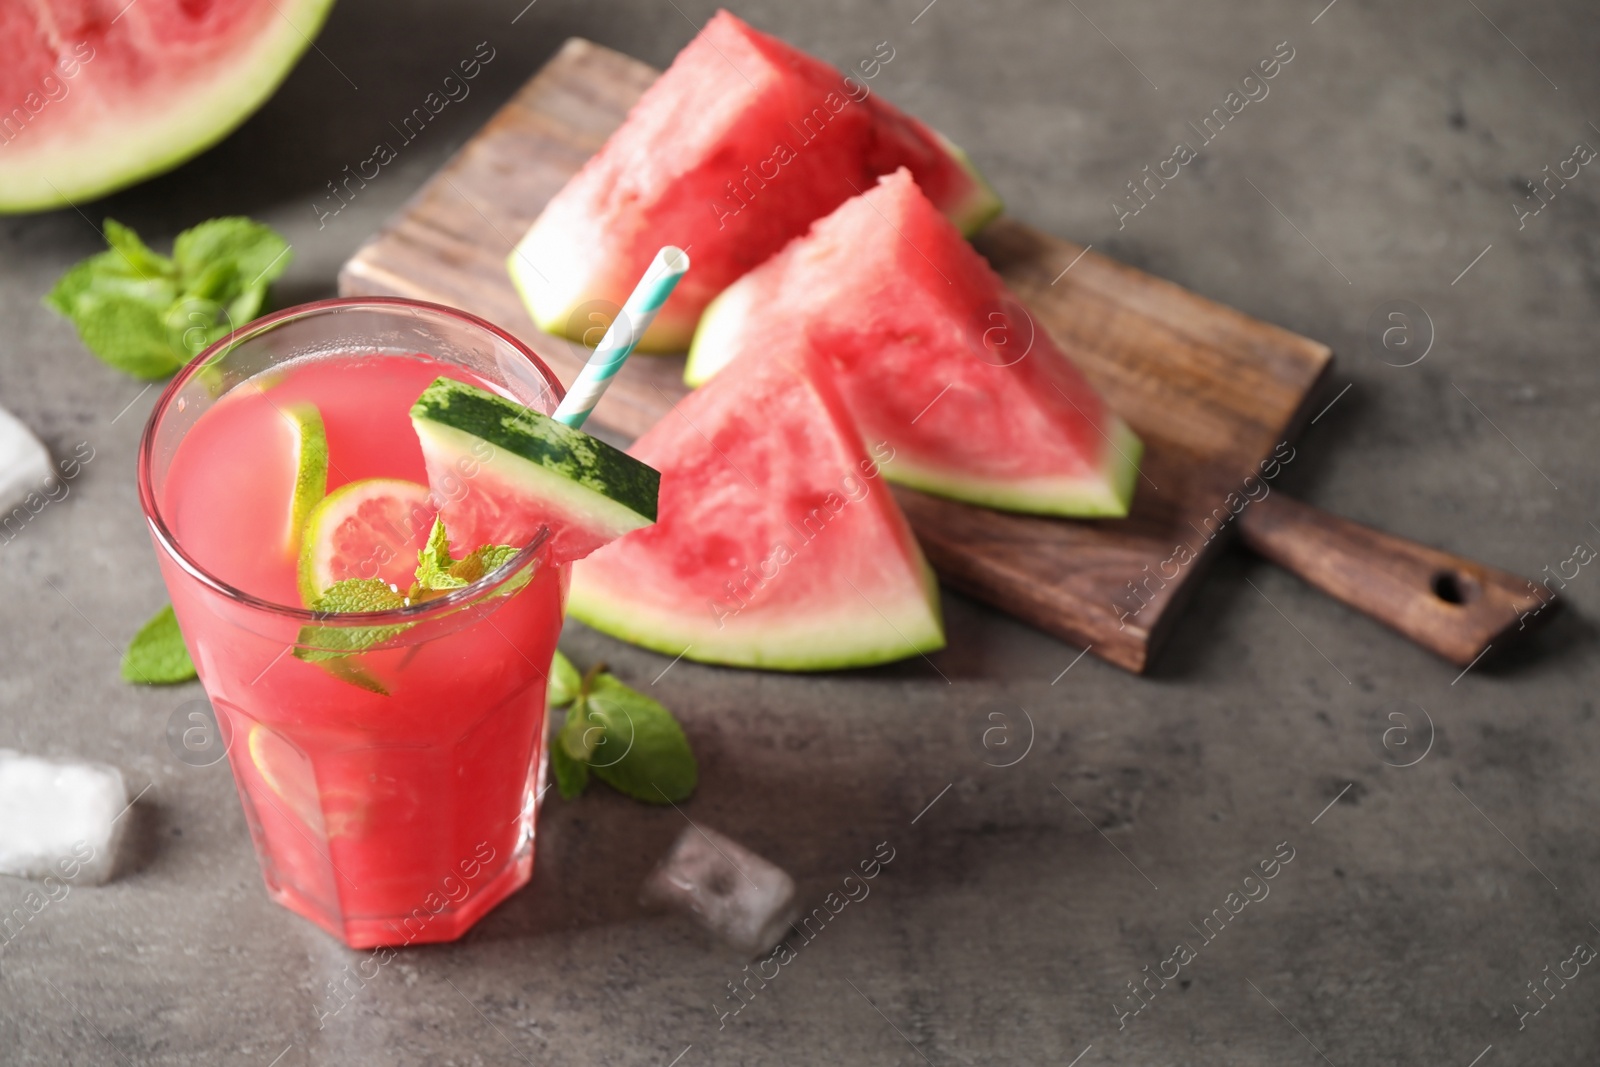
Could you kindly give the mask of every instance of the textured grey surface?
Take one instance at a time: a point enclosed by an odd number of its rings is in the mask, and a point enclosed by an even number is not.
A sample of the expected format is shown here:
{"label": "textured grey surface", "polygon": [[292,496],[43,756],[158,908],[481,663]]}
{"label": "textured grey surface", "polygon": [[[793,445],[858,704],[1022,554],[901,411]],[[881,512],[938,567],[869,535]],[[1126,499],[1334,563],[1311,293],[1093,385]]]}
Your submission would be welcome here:
{"label": "textured grey surface", "polygon": [[[534,881],[454,946],[407,950],[319,1030],[326,983],[359,957],[266,900],[226,766],[186,767],[165,746],[167,717],[198,690],[131,689],[116,680],[117,649],[164,597],[134,497],[133,450],[154,393],[96,363],[37,301],[56,275],[99,242],[86,217],[67,211],[0,221],[0,396],[62,456],[87,441],[96,455],[70,492],[2,548],[10,594],[0,599],[0,746],[115,762],[137,790],[134,864],[116,881],[51,903],[0,954],[0,1060],[8,1064],[330,1064],[713,1063],[1524,1064],[1592,1062],[1600,1040],[1600,979],[1587,967],[1521,1030],[1512,1006],[1581,942],[1598,943],[1594,679],[1600,569],[1585,567],[1567,590],[1573,609],[1525,653],[1463,675],[1263,564],[1233,554],[1209,576],[1152,678],[1119,673],[1071,648],[955,597],[946,597],[951,647],[927,663],[810,679],[675,665],[656,685],[701,752],[704,786],[685,811],[787,867],[812,905],[884,840],[896,853],[867,900],[851,905],[735,1017],[725,987],[741,969],[685,921],[641,913],[634,894],[684,819],[597,792],[543,812]],[[1526,574],[1556,567],[1596,532],[1600,171],[1589,166],[1519,231],[1516,183],[1600,140],[1599,17],[1588,2],[1167,1],[736,4],[754,22],[844,65],[890,40],[896,55],[874,86],[962,142],[1020,217],[1318,339],[1340,352],[1330,394],[1354,383],[1306,437],[1283,485],[1332,510]],[[268,107],[213,152],[171,174],[82,211],[131,223],[159,246],[197,219],[243,211],[282,227],[296,251],[279,303],[329,296],[339,263],[568,35],[581,34],[662,66],[712,11],[704,0],[342,2],[313,52]],[[340,214],[316,226],[323,189],[484,39],[497,53],[471,90]],[[1282,40],[1295,58],[1157,198],[1119,230],[1110,198],[1171,148]],[[1422,363],[1390,367],[1363,340],[1374,307],[1404,297],[1426,309],[1438,337]],[[1212,945],[1191,930],[1283,841],[1295,857]],[[1183,939],[1199,956],[1119,1031],[1128,984]],[[645,684],[668,662],[574,627],[565,646]],[[0,877],[0,910],[20,903],[28,884]]]}

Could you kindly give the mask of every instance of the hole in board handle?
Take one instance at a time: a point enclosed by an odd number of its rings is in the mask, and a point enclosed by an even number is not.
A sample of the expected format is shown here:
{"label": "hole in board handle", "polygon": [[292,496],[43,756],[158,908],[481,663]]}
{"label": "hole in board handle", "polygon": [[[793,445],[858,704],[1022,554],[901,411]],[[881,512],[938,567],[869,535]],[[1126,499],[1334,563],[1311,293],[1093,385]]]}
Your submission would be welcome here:
{"label": "hole in board handle", "polygon": [[1452,605],[1463,605],[1475,598],[1477,591],[1476,583],[1466,576],[1454,571],[1447,571],[1436,572],[1431,581],[1431,590],[1438,599]]}

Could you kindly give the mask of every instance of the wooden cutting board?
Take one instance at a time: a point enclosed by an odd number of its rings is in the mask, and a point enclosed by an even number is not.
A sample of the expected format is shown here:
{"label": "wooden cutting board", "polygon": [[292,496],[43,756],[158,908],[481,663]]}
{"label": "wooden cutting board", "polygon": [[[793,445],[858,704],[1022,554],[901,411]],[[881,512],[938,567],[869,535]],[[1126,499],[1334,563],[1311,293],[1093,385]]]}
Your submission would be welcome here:
{"label": "wooden cutting board", "polygon": [[[1061,520],[1000,513],[896,488],[897,495],[931,562],[946,583],[1137,673],[1145,670],[1205,568],[1238,526],[1251,544],[1313,583],[1462,664],[1507,633],[1529,599],[1523,580],[1351,524],[1282,498],[1265,476],[1292,466],[1293,444],[1333,356],[1325,346],[1185,291],[1179,287],[1003,217],[974,240],[1043,329],[1048,330],[1147,445],[1132,511],[1126,520]],[[457,306],[510,330],[537,351],[563,380],[570,383],[588,350],[537,331],[510,284],[505,258],[551,197],[603,143],[659,72],[641,62],[581,39],[573,39],[340,271],[341,294],[402,296]],[[594,420],[629,438],[649,429],[684,394],[682,357],[634,356],[613,384]]]}

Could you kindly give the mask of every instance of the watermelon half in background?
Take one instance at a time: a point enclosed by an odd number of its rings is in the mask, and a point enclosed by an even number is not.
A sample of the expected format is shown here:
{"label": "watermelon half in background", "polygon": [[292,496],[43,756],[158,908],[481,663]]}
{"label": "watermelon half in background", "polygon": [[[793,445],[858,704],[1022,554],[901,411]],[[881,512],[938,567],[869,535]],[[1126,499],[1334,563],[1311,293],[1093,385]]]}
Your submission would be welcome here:
{"label": "watermelon half in background", "polygon": [[660,520],[573,563],[569,614],[610,635],[670,655],[711,663],[785,670],[820,670],[882,663],[941,648],[944,642],[936,580],[876,465],[882,448],[869,455],[831,381],[788,359],[745,361],[685,400],[635,443],[630,454],[661,471]]}
{"label": "watermelon half in background", "polygon": [[332,0],[35,0],[0,0],[0,212],[12,213],[53,208],[98,197],[174,167],[223,138],[271,96],[322,25]]}
{"label": "watermelon half in background", "polygon": [[691,252],[695,266],[663,308],[639,347],[653,351],[682,351],[705,307],[722,289],[806,230],[810,223],[896,168],[907,166],[933,201],[965,231],[974,232],[1000,212],[1001,203],[958,148],[915,119],[884,102],[870,86],[720,11],[637,103],[622,126],[548,204],[508,260],[509,271],[538,327],[580,341],[595,324],[577,313],[594,300],[621,306],[659,248],[672,243]]}
{"label": "watermelon half in background", "polygon": [[928,492],[1004,510],[1083,517],[1126,515],[1143,447],[979,255],[901,169],[815,224],[811,231],[726,290],[707,310],[691,349],[686,379],[697,386],[740,357],[759,359],[800,351],[813,353],[830,369],[865,439],[887,441],[895,454],[883,467],[886,477]]}

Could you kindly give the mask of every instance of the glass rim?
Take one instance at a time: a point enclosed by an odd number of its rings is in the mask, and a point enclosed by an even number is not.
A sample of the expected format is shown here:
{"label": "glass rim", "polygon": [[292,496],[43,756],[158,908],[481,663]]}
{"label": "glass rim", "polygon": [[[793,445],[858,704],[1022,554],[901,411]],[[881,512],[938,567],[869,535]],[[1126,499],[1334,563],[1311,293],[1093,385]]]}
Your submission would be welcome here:
{"label": "glass rim", "polygon": [[222,337],[191,359],[165,387],[146,422],[138,451],[137,483],[141,509],[160,550],[166,552],[187,574],[232,602],[288,619],[325,626],[331,623],[366,626],[399,621],[414,623],[448,615],[452,610],[471,606],[517,576],[540,552],[550,537],[546,526],[507,563],[466,586],[415,604],[377,612],[322,612],[301,606],[282,604],[247,592],[216,577],[183,549],[156,505],[152,474],[156,429],[181,390],[212,361],[242,342],[293,321],[325,313],[357,308],[390,309],[421,309],[485,332],[509,345],[533,366],[559,403],[564,395],[563,387],[544,361],[530,347],[499,326],[463,310],[433,302],[400,297],[364,296],[335,298],[299,304],[264,315]]}

